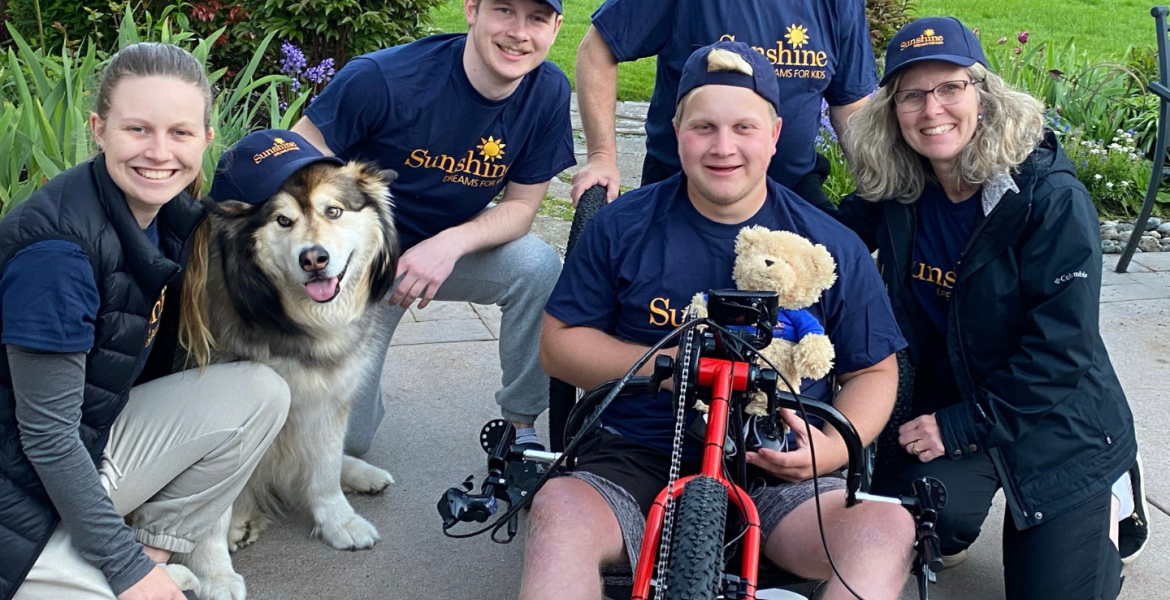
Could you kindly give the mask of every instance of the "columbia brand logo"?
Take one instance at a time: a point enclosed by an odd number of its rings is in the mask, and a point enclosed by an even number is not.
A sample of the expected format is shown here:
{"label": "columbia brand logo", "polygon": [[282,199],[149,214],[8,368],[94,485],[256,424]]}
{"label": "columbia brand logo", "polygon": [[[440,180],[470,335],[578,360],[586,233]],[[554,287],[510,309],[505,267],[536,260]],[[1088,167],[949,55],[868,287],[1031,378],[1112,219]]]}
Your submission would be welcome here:
{"label": "columbia brand logo", "polygon": [[1087,278],[1088,276],[1086,272],[1080,271],[1076,271],[1062,275],[1054,279],[1054,284],[1060,284],[1065,282],[1070,281],[1075,278]]}

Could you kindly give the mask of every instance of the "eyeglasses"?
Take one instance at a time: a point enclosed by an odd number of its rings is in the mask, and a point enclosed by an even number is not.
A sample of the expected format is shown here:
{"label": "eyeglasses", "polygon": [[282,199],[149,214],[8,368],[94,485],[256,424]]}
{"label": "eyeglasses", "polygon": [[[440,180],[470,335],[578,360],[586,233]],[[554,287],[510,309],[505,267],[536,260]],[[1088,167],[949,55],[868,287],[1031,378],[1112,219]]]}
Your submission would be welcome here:
{"label": "eyeglasses", "polygon": [[904,90],[895,93],[893,98],[898,111],[902,113],[916,112],[924,108],[928,94],[933,94],[937,102],[941,105],[952,105],[959,102],[968,85],[981,82],[977,80],[957,80],[944,82],[929,90],[918,90],[914,89]]}

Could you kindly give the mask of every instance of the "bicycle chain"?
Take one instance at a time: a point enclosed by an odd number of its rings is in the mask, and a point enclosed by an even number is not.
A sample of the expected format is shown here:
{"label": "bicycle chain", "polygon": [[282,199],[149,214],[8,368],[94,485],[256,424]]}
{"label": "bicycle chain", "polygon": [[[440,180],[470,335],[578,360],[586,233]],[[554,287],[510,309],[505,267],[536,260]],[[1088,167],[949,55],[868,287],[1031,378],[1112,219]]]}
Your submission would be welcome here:
{"label": "bicycle chain", "polygon": [[[667,573],[670,556],[674,515],[673,511],[674,497],[674,487],[681,469],[682,440],[684,428],[687,392],[689,383],[690,365],[694,348],[693,340],[701,333],[695,328],[685,333],[683,352],[678,365],[682,372],[677,393],[679,401],[676,411],[676,417],[670,467],[668,477],[664,519],[660,541],[657,566],[658,580],[658,588],[655,598],[664,598],[667,590]],[[698,317],[693,307],[687,316],[687,320],[692,320]]]}

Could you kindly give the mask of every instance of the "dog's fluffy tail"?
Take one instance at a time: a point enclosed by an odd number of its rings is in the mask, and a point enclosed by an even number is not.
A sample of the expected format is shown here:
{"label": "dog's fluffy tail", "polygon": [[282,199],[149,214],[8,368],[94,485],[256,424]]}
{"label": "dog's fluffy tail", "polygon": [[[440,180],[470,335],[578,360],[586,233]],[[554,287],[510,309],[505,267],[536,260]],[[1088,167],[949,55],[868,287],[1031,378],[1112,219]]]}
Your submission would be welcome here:
{"label": "dog's fluffy tail", "polygon": [[186,354],[184,369],[194,365],[202,371],[209,364],[211,351],[216,345],[209,326],[209,301],[207,290],[209,240],[211,228],[211,219],[207,218],[199,227],[194,234],[189,251],[180,304],[179,342]]}

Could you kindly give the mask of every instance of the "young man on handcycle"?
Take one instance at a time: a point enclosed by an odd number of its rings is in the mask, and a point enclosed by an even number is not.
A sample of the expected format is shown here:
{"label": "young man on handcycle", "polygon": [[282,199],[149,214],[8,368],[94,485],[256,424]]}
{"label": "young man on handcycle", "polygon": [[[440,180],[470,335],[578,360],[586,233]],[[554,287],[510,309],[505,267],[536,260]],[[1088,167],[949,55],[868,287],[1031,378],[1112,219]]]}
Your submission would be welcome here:
{"label": "young man on handcycle", "polygon": [[[651,346],[684,321],[686,305],[696,292],[733,287],[734,239],[741,228],[754,225],[795,232],[825,246],[837,261],[839,279],[810,310],[836,347],[835,375],[840,388],[834,397],[828,381],[804,382],[802,393],[834,404],[853,424],[866,445],[879,434],[894,406],[897,383],[895,352],[905,347],[869,253],[853,234],[790,191],[765,177],[781,127],[778,86],[771,64],[743,43],[721,42],[696,51],[683,69],[675,120],[683,172],[657,184],[634,190],[602,209],[586,227],[546,307],[541,342],[541,360],[548,373],[585,390],[619,377]],[[582,444],[573,472],[550,482],[534,497],[521,596],[524,600],[600,598],[598,566],[638,557],[645,518],[657,494],[666,486],[675,423],[670,390],[653,395],[618,398],[602,416],[603,428]],[[750,491],[759,510],[765,556],[787,571],[803,577],[829,580],[824,599],[852,598],[832,570],[822,546],[815,503],[810,442],[815,446],[817,474],[826,474],[846,464],[846,447],[836,431],[812,429],[812,440],[807,439],[803,420],[786,410],[784,420],[799,436],[796,450],[746,454],[768,485],[752,485]],[[909,573],[914,535],[912,515],[897,505],[865,503],[846,509],[841,479],[819,478],[820,500],[828,548],[846,583],[868,600],[897,598]],[[696,472],[701,443],[684,445],[683,475]]]}

